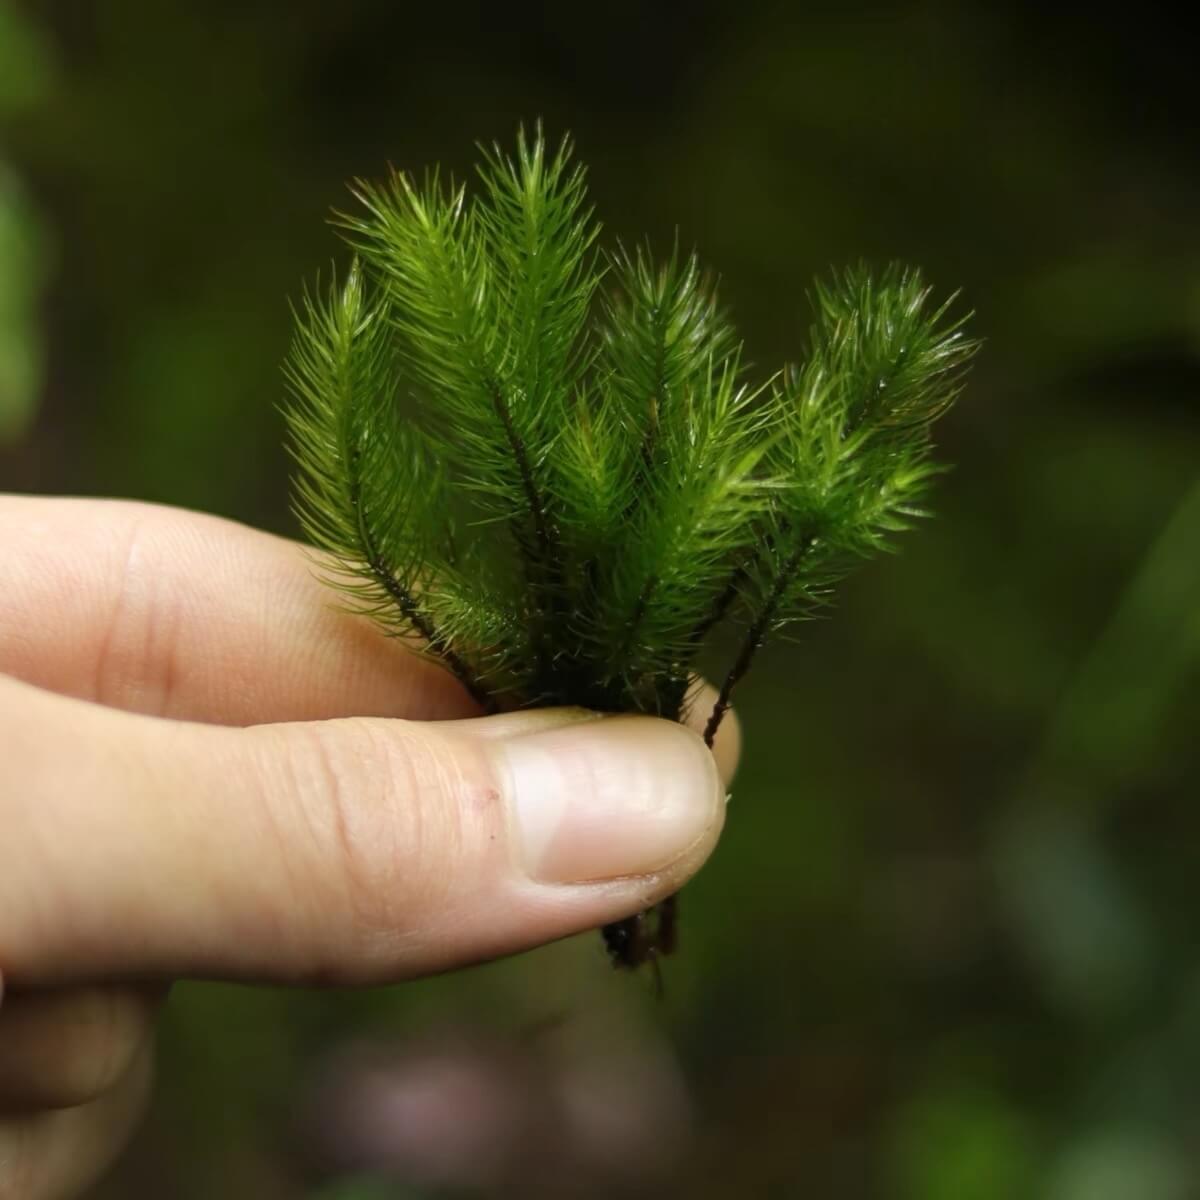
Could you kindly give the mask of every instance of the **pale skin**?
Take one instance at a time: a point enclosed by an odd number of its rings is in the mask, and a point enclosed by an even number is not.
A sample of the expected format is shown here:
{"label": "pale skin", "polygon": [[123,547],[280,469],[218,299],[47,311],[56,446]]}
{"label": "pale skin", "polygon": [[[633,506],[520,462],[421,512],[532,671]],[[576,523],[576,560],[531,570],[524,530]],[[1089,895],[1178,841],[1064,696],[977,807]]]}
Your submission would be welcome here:
{"label": "pale skin", "polygon": [[360,618],[336,611],[304,552],[294,543],[211,517],[125,502],[0,497],[0,539],[6,574],[0,597],[0,1200],[40,1200],[77,1195],[117,1156],[148,1097],[155,1013],[171,979],[194,978],[346,986],[402,980],[514,952],[624,917],[679,889],[712,852],[740,741],[735,721],[726,721],[711,755],[694,731],[647,717],[600,717],[576,709],[482,717],[452,677]]}

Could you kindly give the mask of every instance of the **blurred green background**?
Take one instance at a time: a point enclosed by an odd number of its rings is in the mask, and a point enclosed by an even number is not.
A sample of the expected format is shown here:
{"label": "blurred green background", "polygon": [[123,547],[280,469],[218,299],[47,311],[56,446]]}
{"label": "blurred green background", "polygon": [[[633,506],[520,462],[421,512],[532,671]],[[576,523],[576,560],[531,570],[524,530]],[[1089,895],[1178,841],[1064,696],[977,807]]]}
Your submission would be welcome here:
{"label": "blurred green background", "polygon": [[957,465],[936,494],[937,519],[844,586],[836,611],[766,657],[739,697],[748,746],[722,848],[685,896],[683,946],[657,1003],[645,981],[612,974],[594,935],[453,977],[358,995],[180,985],[164,1022],[159,1093],[143,1134],[97,1196],[352,1200],[470,1196],[832,1197],[913,1200],[1179,1200],[1200,1195],[1200,757],[1200,155],[1192,47],[1153,3],[1120,20],[1061,7],[985,3],[508,5],[146,0],[18,7],[0,0],[0,487],[123,496],[187,505],[292,532],[278,411],[290,295],[340,248],[324,222],[349,176],[437,162],[464,172],[477,139],[508,139],[522,118],[574,133],[609,235],[683,238],[716,267],[756,362],[799,353],[809,278],[834,263],[898,257],[920,264],[942,290],[961,286],[987,343],[966,398],[940,429],[944,457]]}

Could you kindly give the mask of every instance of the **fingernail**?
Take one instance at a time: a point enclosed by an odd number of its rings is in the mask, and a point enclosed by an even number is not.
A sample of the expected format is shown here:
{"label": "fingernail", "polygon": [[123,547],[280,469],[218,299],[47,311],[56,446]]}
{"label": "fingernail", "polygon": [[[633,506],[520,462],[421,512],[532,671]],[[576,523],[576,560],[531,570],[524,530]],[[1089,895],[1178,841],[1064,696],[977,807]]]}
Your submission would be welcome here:
{"label": "fingernail", "polygon": [[504,744],[517,831],[525,871],[541,882],[581,882],[652,873],[668,866],[688,851],[716,819],[724,796],[712,755],[693,732],[664,721],[623,716],[574,724],[513,739]]}

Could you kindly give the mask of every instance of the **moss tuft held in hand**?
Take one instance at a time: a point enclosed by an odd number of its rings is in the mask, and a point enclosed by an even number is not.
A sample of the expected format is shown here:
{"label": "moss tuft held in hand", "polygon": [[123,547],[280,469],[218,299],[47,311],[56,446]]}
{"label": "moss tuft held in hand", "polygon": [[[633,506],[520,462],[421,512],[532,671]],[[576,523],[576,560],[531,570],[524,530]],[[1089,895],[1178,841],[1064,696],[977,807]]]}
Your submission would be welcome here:
{"label": "moss tuft held in hand", "polygon": [[[816,286],[807,361],[756,383],[746,378],[741,345],[695,256],[676,252],[657,263],[647,249],[602,251],[580,168],[567,141],[551,152],[539,133],[518,136],[515,154],[486,151],[474,190],[430,172],[420,183],[397,171],[381,184],[355,183],[356,210],[337,219],[356,256],[345,281],[304,297],[286,370],[293,399],[288,409],[299,516],[310,539],[332,557],[331,583],[391,635],[417,635],[486,709],[563,704],[682,717],[698,652],[718,625],[736,627],[736,649],[705,727],[710,745],[737,685],[768,636],[820,609],[837,579],[913,523],[937,466],[930,459],[930,427],[957,396],[976,345],[913,269],[854,267]],[[615,961],[634,966],[673,948],[676,912],[671,902],[604,930]]]}

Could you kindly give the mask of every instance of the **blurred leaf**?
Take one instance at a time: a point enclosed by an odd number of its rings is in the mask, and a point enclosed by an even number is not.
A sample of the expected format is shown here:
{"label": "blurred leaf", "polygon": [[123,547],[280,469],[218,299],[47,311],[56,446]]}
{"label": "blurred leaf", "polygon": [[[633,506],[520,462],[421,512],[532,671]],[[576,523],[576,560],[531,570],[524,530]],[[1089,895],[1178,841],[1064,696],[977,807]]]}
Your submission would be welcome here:
{"label": "blurred leaf", "polygon": [[1200,660],[1200,480],[1185,495],[1125,589],[1110,620],[1068,683],[1049,721],[1043,744],[994,840],[993,853],[1001,895],[1020,938],[1054,997],[1077,1013],[1111,1013],[1128,1004],[1150,984],[1159,948],[1149,913],[1127,881],[1119,861],[1087,812],[1103,806],[1116,783],[1146,769],[1174,700]]}
{"label": "blurred leaf", "polygon": [[1088,654],[1060,700],[1044,741],[1042,769],[1073,770],[1102,776],[1109,784],[1144,767],[1176,696],[1200,664],[1200,478],[1181,501],[1124,592],[1109,623]]}
{"label": "blurred leaf", "polygon": [[45,348],[36,309],[46,268],[45,238],[37,217],[14,173],[0,159],[0,445],[19,436],[31,418],[42,384]]}
{"label": "blurred leaf", "polygon": [[1068,1148],[1052,1171],[1045,1200],[1184,1200],[1195,1195],[1192,1166],[1172,1144],[1158,1136],[1135,1129],[1105,1129],[1091,1133]]}
{"label": "blurred leaf", "polygon": [[908,1200],[1014,1200],[1030,1195],[1035,1163],[1030,1133],[1020,1114],[1001,1096],[954,1082],[929,1088],[909,1101],[900,1111],[893,1141],[894,1173],[899,1195]]}

